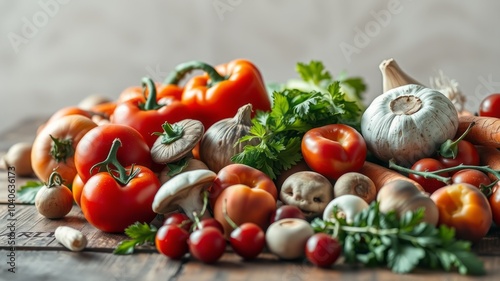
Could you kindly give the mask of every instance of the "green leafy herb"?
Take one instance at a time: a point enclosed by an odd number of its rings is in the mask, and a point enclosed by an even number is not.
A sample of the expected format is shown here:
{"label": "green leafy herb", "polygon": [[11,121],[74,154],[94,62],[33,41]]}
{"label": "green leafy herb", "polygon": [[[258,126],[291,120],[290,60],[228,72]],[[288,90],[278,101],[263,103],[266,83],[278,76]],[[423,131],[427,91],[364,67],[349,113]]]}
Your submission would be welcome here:
{"label": "green leafy herb", "polygon": [[337,81],[328,86],[327,93],[313,91],[307,92],[296,89],[286,89],[282,91],[273,93],[273,105],[270,112],[258,112],[252,120],[252,126],[248,135],[240,138],[239,143],[255,139],[259,140],[258,145],[247,145],[242,152],[233,156],[232,161],[236,163],[242,163],[256,168],[264,172],[273,179],[283,171],[288,169],[302,159],[300,149],[302,137],[309,129],[335,123],[342,123],[358,128],[359,124],[360,109],[355,103],[345,100],[344,95],[340,90],[339,82]]}
{"label": "green leafy herb", "polygon": [[35,202],[35,198],[38,191],[45,185],[43,182],[39,181],[27,181],[24,185],[19,188],[17,192],[18,196],[18,200],[21,202],[29,204],[34,204]]}
{"label": "green leafy herb", "polygon": [[[296,70],[301,79],[291,79],[284,84],[281,89],[298,89],[304,91],[311,91],[328,92],[328,86],[335,81],[339,81],[340,85],[341,91],[345,93],[346,100],[355,102],[358,107],[363,111],[366,107],[363,101],[363,94],[366,90],[368,88],[361,77],[354,77],[348,76],[346,72],[341,72],[335,79],[325,67],[321,61],[312,60],[308,63],[298,63],[296,66]],[[269,89],[279,89],[274,85],[270,85]]]}
{"label": "green leafy herb", "polygon": [[423,208],[414,211],[410,211],[400,218],[396,216],[395,212],[383,213],[379,211],[378,204],[376,202],[356,216],[353,223],[349,224],[334,210],[336,220],[324,221],[318,218],[311,223],[316,232],[324,232],[338,238],[342,245],[345,261],[352,264],[361,263],[370,266],[386,266],[396,273],[409,273],[417,267],[425,267],[433,269],[441,268],[447,271],[457,269],[460,274],[477,275],[485,274],[484,264],[471,251],[471,245],[469,241],[455,240],[455,229],[442,225],[438,227],[421,221],[425,213]]}
{"label": "green leafy herb", "polygon": [[115,254],[119,255],[123,255],[132,254],[137,246],[154,243],[156,234],[157,233],[157,229],[154,225],[150,225],[146,223],[142,223],[136,222],[125,229],[125,234],[132,239],[125,240],[119,243],[113,252]]}

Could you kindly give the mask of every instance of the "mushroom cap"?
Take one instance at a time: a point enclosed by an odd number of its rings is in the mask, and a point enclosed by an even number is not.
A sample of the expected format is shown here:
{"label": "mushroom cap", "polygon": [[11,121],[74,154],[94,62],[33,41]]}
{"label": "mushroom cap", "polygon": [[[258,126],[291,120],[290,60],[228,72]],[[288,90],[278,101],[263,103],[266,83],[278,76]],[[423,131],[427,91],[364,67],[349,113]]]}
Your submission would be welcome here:
{"label": "mushroom cap", "polygon": [[317,172],[311,171],[300,171],[302,172],[297,172],[289,176],[283,183],[280,193],[280,199],[284,204],[296,206],[301,209],[308,219],[309,218],[321,215],[329,202],[333,199],[333,186],[327,178]]}
{"label": "mushroom cap", "polygon": [[[178,210],[179,207],[184,208],[191,208],[196,209],[202,202],[200,194],[203,189],[209,187],[212,183],[216,176],[216,175],[213,171],[201,169],[202,170],[195,170],[184,172],[173,177],[162,185],[156,194],[152,204],[152,208],[155,213],[162,214],[166,214]],[[191,213],[186,212],[186,215],[191,216]]]}
{"label": "mushroom cap", "polygon": [[201,121],[191,119],[184,119],[171,125],[173,126],[179,126],[183,129],[183,133],[182,137],[170,143],[163,143],[164,135],[160,135],[156,140],[151,149],[152,160],[157,163],[170,163],[179,160],[190,153],[201,139],[204,133],[204,127]]}

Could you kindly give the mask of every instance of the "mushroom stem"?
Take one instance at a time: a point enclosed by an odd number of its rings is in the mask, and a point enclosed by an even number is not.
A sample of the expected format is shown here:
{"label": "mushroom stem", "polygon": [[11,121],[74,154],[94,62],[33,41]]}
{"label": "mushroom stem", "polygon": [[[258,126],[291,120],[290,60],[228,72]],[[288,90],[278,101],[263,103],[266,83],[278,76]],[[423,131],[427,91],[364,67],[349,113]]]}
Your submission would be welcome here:
{"label": "mushroom stem", "polygon": [[[203,199],[198,189],[192,189],[186,197],[182,200],[178,202],[179,207],[183,210],[186,215],[193,221],[196,221],[194,213],[198,214],[195,216],[200,219],[207,218],[211,218],[209,212],[204,211],[206,208],[204,204]],[[192,194],[197,193],[199,194]]]}

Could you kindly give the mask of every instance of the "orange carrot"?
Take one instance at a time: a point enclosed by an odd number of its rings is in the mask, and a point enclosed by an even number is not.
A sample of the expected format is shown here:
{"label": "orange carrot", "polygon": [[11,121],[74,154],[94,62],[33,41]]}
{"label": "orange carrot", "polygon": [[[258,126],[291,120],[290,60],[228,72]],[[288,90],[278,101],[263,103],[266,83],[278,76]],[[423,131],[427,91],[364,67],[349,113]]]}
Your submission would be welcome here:
{"label": "orange carrot", "polygon": [[[476,146],[477,149],[479,154],[480,160],[480,164],[482,165],[486,165],[495,170],[500,170],[500,150],[494,147],[486,146]],[[497,180],[497,179],[493,174],[489,174],[490,179],[493,181]]]}
{"label": "orange carrot", "polygon": [[365,161],[364,165],[358,172],[365,175],[373,181],[378,191],[384,185],[394,180],[404,180],[409,181],[415,185],[419,189],[424,192],[424,188],[420,184],[413,180],[398,172],[393,170],[371,162]]}
{"label": "orange carrot", "polygon": [[456,136],[461,136],[465,132],[472,122],[476,123],[475,124],[464,138],[466,140],[476,145],[489,146],[500,148],[500,118],[491,117],[469,116],[459,116],[459,124]]}

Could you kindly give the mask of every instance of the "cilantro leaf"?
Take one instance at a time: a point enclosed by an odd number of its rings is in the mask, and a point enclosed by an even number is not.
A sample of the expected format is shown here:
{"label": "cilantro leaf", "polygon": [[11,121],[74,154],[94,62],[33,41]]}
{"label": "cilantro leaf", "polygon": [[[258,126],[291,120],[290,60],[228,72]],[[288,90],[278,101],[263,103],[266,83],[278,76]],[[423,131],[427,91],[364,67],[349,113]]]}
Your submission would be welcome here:
{"label": "cilantro leaf", "polygon": [[26,184],[20,187],[17,192],[19,201],[24,203],[33,204],[35,203],[35,198],[38,191],[45,185],[43,182],[39,181],[27,181]]}
{"label": "cilantro leaf", "polygon": [[136,222],[125,229],[125,233],[130,239],[124,240],[120,242],[114,250],[113,253],[119,255],[125,255],[132,254],[137,246],[149,243],[154,243],[156,234],[157,233],[157,229],[154,225],[150,225],[146,223],[142,223]]}

